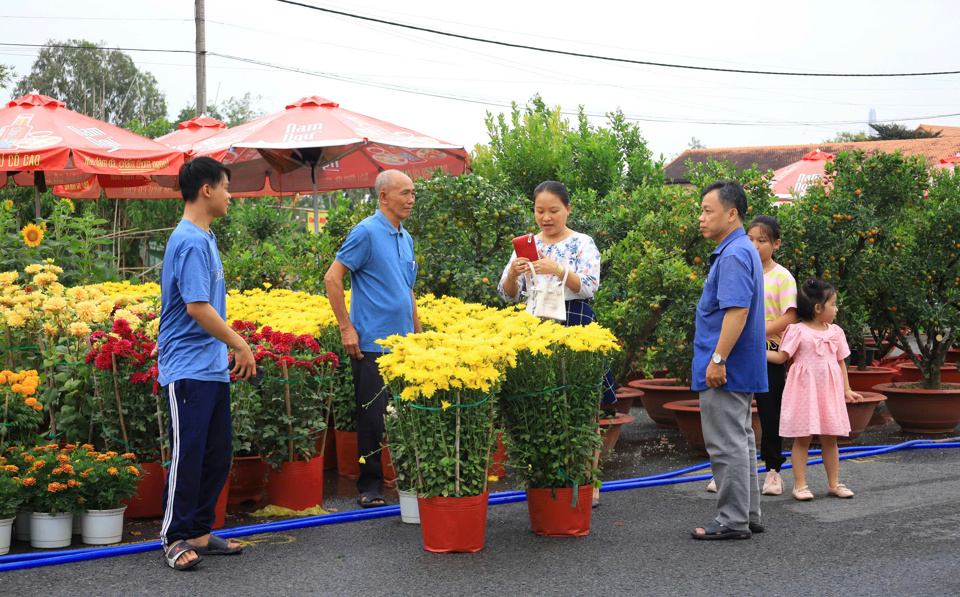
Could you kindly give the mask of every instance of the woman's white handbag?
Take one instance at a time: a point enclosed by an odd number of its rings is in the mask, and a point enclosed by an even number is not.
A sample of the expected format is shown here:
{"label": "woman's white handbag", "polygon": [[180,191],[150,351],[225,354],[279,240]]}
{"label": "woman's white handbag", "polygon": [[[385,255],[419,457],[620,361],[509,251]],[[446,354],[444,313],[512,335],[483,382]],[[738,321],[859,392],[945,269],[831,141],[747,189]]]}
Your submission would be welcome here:
{"label": "woman's white handbag", "polygon": [[526,311],[531,314],[544,319],[549,319],[561,322],[566,321],[566,306],[564,298],[564,290],[570,269],[566,267],[562,281],[553,276],[549,280],[539,281],[532,264],[528,263],[532,274],[527,276],[527,296]]}

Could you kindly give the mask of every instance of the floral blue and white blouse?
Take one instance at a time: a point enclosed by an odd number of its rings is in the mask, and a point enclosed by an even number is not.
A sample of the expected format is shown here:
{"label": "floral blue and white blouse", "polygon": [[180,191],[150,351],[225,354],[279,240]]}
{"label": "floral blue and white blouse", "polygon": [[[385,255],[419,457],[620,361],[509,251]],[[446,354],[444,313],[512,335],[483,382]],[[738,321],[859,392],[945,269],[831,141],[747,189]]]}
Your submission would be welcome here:
{"label": "floral blue and white blouse", "polygon": [[[586,234],[575,232],[570,237],[553,244],[545,244],[539,237],[535,236],[536,247],[540,253],[569,269],[571,275],[579,275],[581,283],[580,292],[574,292],[567,287],[564,288],[564,300],[568,301],[577,299],[584,300],[592,299],[599,286],[601,256],[592,238]],[[516,296],[509,296],[505,293],[503,284],[507,277],[510,265],[517,256],[514,250],[502,274],[498,288],[499,295],[507,302],[520,302],[526,290],[526,275],[518,277],[518,292]],[[550,275],[541,275],[540,278],[545,278]]]}

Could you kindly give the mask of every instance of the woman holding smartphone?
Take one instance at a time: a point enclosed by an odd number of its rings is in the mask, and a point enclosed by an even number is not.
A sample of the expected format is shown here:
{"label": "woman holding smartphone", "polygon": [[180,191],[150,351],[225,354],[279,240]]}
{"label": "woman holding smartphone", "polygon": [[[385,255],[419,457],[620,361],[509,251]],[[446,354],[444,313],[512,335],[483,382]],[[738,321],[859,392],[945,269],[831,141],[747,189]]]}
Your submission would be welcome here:
{"label": "woman holding smartphone", "polygon": [[[568,228],[566,224],[571,207],[567,189],[559,182],[547,181],[542,183],[534,190],[534,214],[540,233],[534,237],[534,245],[526,256],[518,256],[516,248],[512,253],[511,260],[504,269],[498,288],[500,296],[508,302],[519,302],[526,289],[526,274],[530,274],[530,264],[538,276],[552,275],[563,281],[566,273],[564,296],[566,307],[566,326],[586,325],[597,320],[590,302],[599,286],[600,266],[600,253],[591,237]],[[602,405],[610,405],[617,403],[612,374],[609,370],[604,375]],[[593,506],[599,505],[599,490],[595,489]]]}

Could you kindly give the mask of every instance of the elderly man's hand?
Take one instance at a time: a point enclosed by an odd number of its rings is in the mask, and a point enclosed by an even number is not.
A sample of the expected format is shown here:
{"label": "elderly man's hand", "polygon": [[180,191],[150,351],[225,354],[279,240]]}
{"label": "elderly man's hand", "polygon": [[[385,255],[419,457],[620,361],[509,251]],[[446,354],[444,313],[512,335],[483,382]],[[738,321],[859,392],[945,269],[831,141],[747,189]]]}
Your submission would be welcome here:
{"label": "elderly man's hand", "polygon": [[706,385],[710,388],[714,389],[720,387],[726,383],[726,369],[725,365],[717,364],[711,361],[706,370]]}
{"label": "elderly man's hand", "polygon": [[341,338],[344,348],[348,355],[358,360],[364,359],[362,353],[359,347],[359,338],[356,329],[350,324],[347,328],[341,328]]}

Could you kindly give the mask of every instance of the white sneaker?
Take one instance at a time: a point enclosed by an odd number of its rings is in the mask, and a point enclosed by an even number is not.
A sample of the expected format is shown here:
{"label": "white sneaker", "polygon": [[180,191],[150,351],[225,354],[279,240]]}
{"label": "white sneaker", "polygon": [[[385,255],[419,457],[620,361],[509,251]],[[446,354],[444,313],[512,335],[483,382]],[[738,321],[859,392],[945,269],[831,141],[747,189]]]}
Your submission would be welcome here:
{"label": "white sneaker", "polygon": [[716,493],[717,493],[717,488],[716,484],[715,479],[711,479],[711,480],[707,487],[707,492]]}
{"label": "white sneaker", "polygon": [[767,473],[762,490],[762,495],[766,495],[777,496],[782,494],[784,489],[784,484],[778,472],[774,470],[767,471]]}

